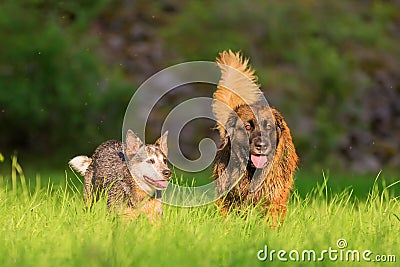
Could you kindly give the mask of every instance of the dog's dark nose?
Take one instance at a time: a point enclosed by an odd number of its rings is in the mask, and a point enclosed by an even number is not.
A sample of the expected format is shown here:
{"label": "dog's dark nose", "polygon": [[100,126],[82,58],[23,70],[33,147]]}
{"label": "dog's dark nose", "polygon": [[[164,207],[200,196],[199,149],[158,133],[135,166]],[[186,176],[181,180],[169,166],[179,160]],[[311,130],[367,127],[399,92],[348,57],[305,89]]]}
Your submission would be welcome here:
{"label": "dog's dark nose", "polygon": [[166,169],[162,171],[163,176],[168,179],[171,177],[171,171],[167,169]]}
{"label": "dog's dark nose", "polygon": [[261,153],[265,151],[267,147],[267,145],[265,141],[259,141],[255,143],[255,147],[258,152]]}

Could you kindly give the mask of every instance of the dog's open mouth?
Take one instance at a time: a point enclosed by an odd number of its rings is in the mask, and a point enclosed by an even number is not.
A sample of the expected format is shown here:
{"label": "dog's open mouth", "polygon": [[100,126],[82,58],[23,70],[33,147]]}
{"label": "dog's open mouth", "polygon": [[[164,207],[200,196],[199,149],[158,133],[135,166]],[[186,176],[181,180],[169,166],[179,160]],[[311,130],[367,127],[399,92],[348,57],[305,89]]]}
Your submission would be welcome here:
{"label": "dog's open mouth", "polygon": [[168,181],[166,180],[154,180],[150,178],[147,176],[143,176],[146,182],[152,185],[157,189],[165,189],[168,185]]}
{"label": "dog's open mouth", "polygon": [[251,154],[251,160],[253,164],[256,168],[262,168],[267,164],[268,160],[266,155],[259,154],[255,155],[256,154]]}

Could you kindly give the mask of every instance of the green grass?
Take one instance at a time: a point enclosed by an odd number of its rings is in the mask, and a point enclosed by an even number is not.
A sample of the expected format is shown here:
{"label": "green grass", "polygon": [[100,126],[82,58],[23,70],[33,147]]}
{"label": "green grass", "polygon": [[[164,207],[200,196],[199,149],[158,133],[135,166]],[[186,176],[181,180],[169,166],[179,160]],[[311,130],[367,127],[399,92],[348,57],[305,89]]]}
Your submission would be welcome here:
{"label": "green grass", "polygon": [[[0,215],[1,235],[0,266],[256,266],[287,265],[279,261],[275,252],[272,264],[269,259],[263,262],[257,259],[257,252],[267,246],[269,252],[273,250],[298,251],[314,249],[318,254],[325,249],[338,249],[336,242],[343,237],[349,245],[341,251],[345,253],[347,249],[363,251],[368,249],[373,252],[371,258],[377,254],[388,255],[396,255],[398,263],[400,255],[399,237],[400,221],[400,206],[396,194],[400,185],[395,183],[388,184],[378,176],[367,194],[361,198],[354,195],[351,187],[340,191],[331,188],[329,182],[335,179],[331,174],[328,180],[322,178],[306,193],[300,193],[296,188],[289,203],[288,214],[283,226],[277,230],[270,229],[257,209],[250,208],[244,213],[228,213],[226,217],[221,216],[214,204],[194,208],[164,207],[164,216],[154,226],[145,217],[129,222],[107,213],[104,200],[97,203],[91,211],[84,211],[81,193],[82,184],[69,170],[57,177],[58,183],[46,182],[47,176],[43,181],[38,177],[36,182],[29,183],[31,177],[25,178],[17,162],[10,175],[0,175]],[[326,254],[324,262],[294,262],[299,266],[321,265],[326,266],[335,265],[368,266],[363,262],[331,262]],[[395,263],[375,263],[370,266],[395,266]],[[296,183],[302,178],[297,176]]]}

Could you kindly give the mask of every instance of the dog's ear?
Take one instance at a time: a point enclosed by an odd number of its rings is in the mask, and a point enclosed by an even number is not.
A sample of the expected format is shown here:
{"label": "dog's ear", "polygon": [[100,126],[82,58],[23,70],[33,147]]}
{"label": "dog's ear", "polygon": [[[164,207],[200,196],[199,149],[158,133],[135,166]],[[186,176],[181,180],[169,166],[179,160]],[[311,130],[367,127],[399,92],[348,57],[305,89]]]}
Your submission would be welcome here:
{"label": "dog's ear", "polygon": [[125,152],[127,157],[130,158],[136,154],[143,145],[143,143],[140,139],[140,138],[136,136],[136,135],[133,131],[129,129],[127,132],[126,137],[126,150]]}
{"label": "dog's ear", "polygon": [[247,161],[249,154],[249,139],[243,123],[239,116],[235,113],[232,113],[228,119],[224,126],[225,130],[225,135],[223,136],[222,143],[217,153],[216,163],[218,167],[217,168],[221,171],[218,175],[217,187],[218,193],[226,192],[232,188],[243,176],[243,174],[246,169]]}
{"label": "dog's ear", "polygon": [[168,148],[167,143],[168,131],[166,131],[155,143],[155,145],[159,147],[166,157],[168,154]]}
{"label": "dog's ear", "polygon": [[228,119],[224,127],[225,129],[225,133],[224,138],[228,138],[233,136],[235,131],[237,127],[237,121],[238,119],[236,114],[232,115],[231,113],[231,115]]}
{"label": "dog's ear", "polygon": [[282,134],[285,129],[285,126],[283,122],[283,118],[281,114],[276,110],[275,109],[271,109],[273,115],[275,119],[275,123],[277,136],[278,140],[280,138]]}

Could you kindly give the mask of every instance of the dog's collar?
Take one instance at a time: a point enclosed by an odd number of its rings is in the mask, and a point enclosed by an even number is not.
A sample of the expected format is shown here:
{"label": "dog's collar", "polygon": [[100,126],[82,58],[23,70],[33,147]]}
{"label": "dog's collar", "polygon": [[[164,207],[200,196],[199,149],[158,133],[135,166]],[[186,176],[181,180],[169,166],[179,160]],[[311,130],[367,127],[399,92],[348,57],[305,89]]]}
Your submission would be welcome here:
{"label": "dog's collar", "polygon": [[160,190],[155,190],[151,196],[149,196],[153,199],[161,199],[162,197],[162,191]]}
{"label": "dog's collar", "polygon": [[118,152],[118,155],[122,161],[125,161],[125,156],[123,152]]}

